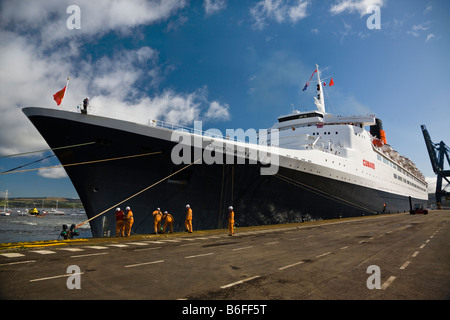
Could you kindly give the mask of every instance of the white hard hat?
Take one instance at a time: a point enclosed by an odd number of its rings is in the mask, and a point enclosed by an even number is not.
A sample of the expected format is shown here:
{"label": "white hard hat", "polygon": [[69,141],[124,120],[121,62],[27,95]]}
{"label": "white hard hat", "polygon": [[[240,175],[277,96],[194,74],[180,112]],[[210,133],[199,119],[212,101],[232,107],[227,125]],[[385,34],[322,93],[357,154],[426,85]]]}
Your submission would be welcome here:
{"label": "white hard hat", "polygon": [[188,204],[187,203],[186,208],[189,208],[191,206]]}
{"label": "white hard hat", "polygon": [[166,211],[163,213],[167,214],[169,212]]}
{"label": "white hard hat", "polygon": [[130,210],[130,207],[128,206],[127,205],[126,210]]}
{"label": "white hard hat", "polygon": [[157,210],[160,211],[161,210],[158,206]]}
{"label": "white hard hat", "polygon": [[230,210],[233,210],[233,207],[231,206],[230,205],[228,209]]}
{"label": "white hard hat", "polygon": [[116,209],[117,212],[121,210],[120,209],[119,207],[117,208]]}

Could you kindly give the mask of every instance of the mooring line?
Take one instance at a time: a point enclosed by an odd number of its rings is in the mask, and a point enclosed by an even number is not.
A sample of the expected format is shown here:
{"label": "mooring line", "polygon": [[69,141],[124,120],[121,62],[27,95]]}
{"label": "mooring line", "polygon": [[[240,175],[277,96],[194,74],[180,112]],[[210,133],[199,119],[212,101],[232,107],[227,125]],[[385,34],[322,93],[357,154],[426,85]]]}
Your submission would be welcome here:
{"label": "mooring line", "polygon": [[72,166],[90,164],[103,162],[119,160],[133,158],[151,155],[158,154],[162,153],[162,151],[159,151],[155,152],[148,153],[142,154],[140,154],[128,156],[119,157],[104,159],[81,162],[69,164],[51,166],[47,167],[42,167],[38,168],[28,169],[13,171],[8,171],[1,173],[0,174],[0,175],[5,174],[19,173],[23,172],[34,171],[44,169],[48,169],[62,167],[68,167]]}
{"label": "mooring line", "polygon": [[276,177],[288,183],[292,184],[296,186],[325,197],[332,200],[343,203],[347,205],[362,209],[371,213],[377,213],[376,211],[369,209],[341,198],[336,196],[330,195],[320,190],[302,183],[296,180],[289,178],[277,173],[275,176]]}
{"label": "mooring line", "polygon": [[112,209],[131,199],[144,192],[157,185],[158,184],[171,177],[193,165],[202,159],[202,158],[197,159],[197,160],[175,172],[156,182],[149,186],[143,189],[129,197],[119,202],[108,208],[100,213],[76,226],[75,229],[76,229],[88,222],[102,215]]}
{"label": "mooring line", "polygon": [[97,143],[95,142],[86,142],[88,143],[84,143],[66,146],[58,147],[49,149],[45,149],[27,152],[14,154],[10,155],[2,156],[0,156],[0,159],[3,158],[18,156],[41,152],[57,150],[69,148],[78,147],[93,144]]}

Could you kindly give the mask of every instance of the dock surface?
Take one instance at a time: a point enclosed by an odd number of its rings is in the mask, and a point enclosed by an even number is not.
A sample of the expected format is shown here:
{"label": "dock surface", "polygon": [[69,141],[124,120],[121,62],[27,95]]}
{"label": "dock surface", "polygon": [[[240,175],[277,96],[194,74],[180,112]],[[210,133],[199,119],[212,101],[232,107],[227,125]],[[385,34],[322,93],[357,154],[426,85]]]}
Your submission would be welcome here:
{"label": "dock surface", "polygon": [[0,299],[89,299],[122,300],[135,299],[166,300],[325,300],[432,299],[444,300],[450,298],[450,210],[431,211],[429,215],[389,214],[376,216],[281,225],[237,228],[235,236],[228,236],[228,230],[213,230],[161,235],[137,235],[127,238],[98,238],[0,245]]}

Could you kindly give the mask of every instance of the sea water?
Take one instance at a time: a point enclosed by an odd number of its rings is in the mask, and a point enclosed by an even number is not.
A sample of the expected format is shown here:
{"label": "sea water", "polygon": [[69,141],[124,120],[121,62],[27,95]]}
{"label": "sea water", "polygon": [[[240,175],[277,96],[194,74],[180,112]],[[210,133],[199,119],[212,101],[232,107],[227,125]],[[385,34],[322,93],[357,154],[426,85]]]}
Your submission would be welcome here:
{"label": "sea water", "polygon": [[[11,212],[10,216],[0,216],[0,243],[31,241],[36,241],[53,240],[62,239],[59,235],[62,230],[62,226],[65,224],[70,228],[71,224],[77,225],[84,222],[88,219],[85,213],[80,214],[73,211],[73,209],[59,209],[64,212],[64,215],[57,215],[50,213],[42,217],[30,215],[28,214],[20,215],[16,212]],[[75,236],[74,238],[87,238],[92,236],[89,224],[88,222],[77,229],[80,234],[79,236]],[[23,208],[22,212],[26,212]]]}

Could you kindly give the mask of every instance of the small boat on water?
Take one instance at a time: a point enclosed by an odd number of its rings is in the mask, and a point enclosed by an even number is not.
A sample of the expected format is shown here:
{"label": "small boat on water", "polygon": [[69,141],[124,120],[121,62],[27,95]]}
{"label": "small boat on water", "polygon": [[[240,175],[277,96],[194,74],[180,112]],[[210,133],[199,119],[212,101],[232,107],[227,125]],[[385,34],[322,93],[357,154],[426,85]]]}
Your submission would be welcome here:
{"label": "small boat on water", "polygon": [[0,216],[9,216],[10,214],[10,209],[8,209],[8,190],[6,190],[5,197],[4,208],[1,212],[0,210]]}
{"label": "small boat on water", "polygon": [[51,209],[50,212],[51,214],[56,215],[65,215],[65,212],[60,210],[58,210],[58,200],[56,200],[56,207]]}
{"label": "small boat on water", "polygon": [[31,215],[33,215],[37,217],[44,217],[46,214],[47,213],[43,211],[39,211],[35,206],[34,208],[29,210],[28,213]]}

